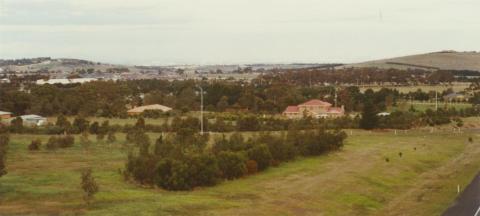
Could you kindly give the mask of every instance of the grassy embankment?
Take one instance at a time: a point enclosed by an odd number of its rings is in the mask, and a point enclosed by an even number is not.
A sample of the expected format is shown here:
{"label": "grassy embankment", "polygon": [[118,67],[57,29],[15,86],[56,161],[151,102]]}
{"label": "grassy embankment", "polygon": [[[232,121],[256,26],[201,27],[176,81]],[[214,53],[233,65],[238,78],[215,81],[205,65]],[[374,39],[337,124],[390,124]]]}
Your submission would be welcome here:
{"label": "grassy embankment", "polygon": [[[45,142],[49,137],[34,135],[13,135],[7,162],[9,173],[0,178],[0,214],[66,214],[83,213],[89,215],[265,215],[291,215],[306,214],[317,215],[321,212],[325,215],[439,215],[455,199],[457,183],[464,187],[478,171],[480,160],[480,136],[473,133],[453,134],[448,130],[432,132],[422,131],[411,131],[396,135],[392,132],[369,132],[353,130],[353,135],[349,136],[346,145],[342,151],[318,157],[301,159],[272,168],[260,174],[233,181],[224,182],[215,187],[201,188],[187,192],[170,192],[159,189],[141,187],[124,181],[118,170],[124,167],[125,153],[121,148],[124,137],[117,134],[120,141],[115,144],[95,143],[88,152],[84,151],[77,142],[73,148],[59,150],[55,152],[42,151],[33,153],[27,151],[27,146],[33,138],[39,137]],[[85,167],[92,167],[100,188],[93,205],[89,207],[84,206],[80,189],[80,170]],[[466,126],[480,122],[479,118],[466,120]],[[475,143],[467,143],[468,136],[474,137]],[[156,138],[156,134],[150,134],[152,138]]]}

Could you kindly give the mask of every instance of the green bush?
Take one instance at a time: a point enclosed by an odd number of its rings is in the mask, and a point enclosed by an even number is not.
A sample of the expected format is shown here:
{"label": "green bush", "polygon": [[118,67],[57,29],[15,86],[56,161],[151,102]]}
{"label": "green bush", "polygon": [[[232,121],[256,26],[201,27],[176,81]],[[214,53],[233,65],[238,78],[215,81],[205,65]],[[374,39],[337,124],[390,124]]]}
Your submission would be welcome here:
{"label": "green bush", "polygon": [[6,174],[7,174],[5,160],[6,162],[6,156],[8,148],[8,143],[9,145],[10,138],[8,134],[0,134],[0,177]]}
{"label": "green bush", "polygon": [[298,152],[308,155],[316,155],[341,148],[346,137],[345,132],[320,130],[312,131],[302,131],[290,130],[287,136],[266,134],[251,138],[247,142],[240,133],[233,134],[228,138],[224,136],[216,140],[212,149],[205,147],[209,136],[202,136],[188,128],[183,128],[173,135],[159,136],[151,153],[148,140],[144,138],[145,134],[138,130],[133,130],[127,135],[128,139],[137,144],[133,151],[136,153],[130,153],[126,165],[125,176],[143,184],[154,184],[168,190],[190,190],[196,187],[214,185],[223,179],[236,179],[248,174],[252,174],[266,169],[272,165],[278,166],[281,162],[294,159]]}
{"label": "green bush", "polygon": [[63,148],[72,147],[74,144],[75,140],[73,136],[71,135],[66,135],[64,136],[51,136],[48,141],[46,145],[47,150],[54,150],[58,148]]}
{"label": "green bush", "polygon": [[34,139],[36,140],[32,140],[31,144],[28,147],[29,150],[32,151],[36,151],[40,150],[41,145],[42,143],[40,139]]}
{"label": "green bush", "polygon": [[239,178],[247,174],[246,159],[246,157],[241,152],[221,151],[217,156],[219,168],[221,172],[221,176],[226,179],[234,179]]}
{"label": "green bush", "polygon": [[272,160],[273,159],[271,154],[267,145],[263,144],[260,144],[252,148],[247,151],[247,154],[250,160],[254,160],[257,164],[258,170],[261,171],[267,168]]}

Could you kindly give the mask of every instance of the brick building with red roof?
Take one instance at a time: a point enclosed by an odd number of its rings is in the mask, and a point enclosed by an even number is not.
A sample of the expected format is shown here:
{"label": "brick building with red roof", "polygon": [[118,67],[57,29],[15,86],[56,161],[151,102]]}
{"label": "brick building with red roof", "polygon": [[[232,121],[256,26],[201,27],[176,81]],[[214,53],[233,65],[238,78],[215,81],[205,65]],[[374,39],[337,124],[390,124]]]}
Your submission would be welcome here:
{"label": "brick building with red roof", "polygon": [[305,116],[310,116],[316,118],[338,117],[343,116],[345,112],[344,107],[333,107],[332,104],[327,102],[316,99],[313,99],[306,102],[296,106],[288,106],[283,113],[283,115],[289,118],[301,118]]}

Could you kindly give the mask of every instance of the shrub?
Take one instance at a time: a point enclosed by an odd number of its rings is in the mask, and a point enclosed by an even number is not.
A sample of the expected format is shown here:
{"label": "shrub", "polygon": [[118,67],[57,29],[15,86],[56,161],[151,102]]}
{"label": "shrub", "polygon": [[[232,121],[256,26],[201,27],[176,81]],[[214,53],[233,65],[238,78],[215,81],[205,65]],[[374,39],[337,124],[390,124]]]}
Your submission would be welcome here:
{"label": "shrub", "polygon": [[73,122],[72,127],[72,131],[75,133],[81,133],[86,132],[89,128],[89,123],[85,118],[81,117],[76,117]]}
{"label": "shrub", "polygon": [[266,143],[268,147],[273,159],[279,163],[282,161],[286,161],[294,159],[297,153],[296,152],[295,146],[291,143],[286,141],[283,136],[274,136],[270,134],[263,134],[255,141],[258,143]]}
{"label": "shrub", "polygon": [[107,137],[107,141],[108,143],[112,143],[116,141],[116,139],[115,132],[111,131],[109,131]]}
{"label": "shrub", "polygon": [[73,136],[71,135],[65,135],[67,136],[62,136],[58,137],[57,141],[58,143],[58,147],[63,148],[72,147],[74,144],[75,140]]}
{"label": "shrub", "polygon": [[270,161],[273,159],[271,154],[268,148],[265,144],[261,144],[254,147],[247,151],[248,156],[250,160],[254,160],[257,164],[259,172],[265,169],[270,165]]}
{"label": "shrub", "polygon": [[251,175],[257,173],[258,171],[258,166],[256,161],[252,160],[248,160],[246,163],[247,173]]}
{"label": "shrub", "polygon": [[41,144],[42,144],[40,139],[34,139],[36,140],[32,140],[31,144],[28,147],[29,150],[32,151],[36,151],[40,150]]}
{"label": "shrub", "polygon": [[85,131],[81,134],[80,138],[80,142],[83,148],[87,149],[89,148],[91,143],[89,137],[89,135],[87,131]]}
{"label": "shrub", "polygon": [[95,194],[99,191],[99,188],[93,176],[92,175],[92,170],[89,168],[81,172],[81,187],[84,192],[83,200],[89,205],[93,199]]}
{"label": "shrub", "polygon": [[92,134],[97,134],[99,131],[99,127],[100,127],[98,122],[96,121],[92,123],[89,128],[89,133]]}
{"label": "shrub", "polygon": [[238,178],[245,175],[247,173],[246,160],[245,156],[241,153],[237,152],[223,151],[218,154],[217,159],[218,157],[218,162],[222,177],[228,179],[233,179]]}
{"label": "shrub", "polygon": [[139,117],[135,125],[135,128],[141,130],[145,130],[145,119],[143,117]]}
{"label": "shrub", "polygon": [[106,135],[102,133],[98,133],[96,136],[97,141],[101,141],[104,140],[105,136]]}
{"label": "shrub", "polygon": [[193,186],[209,186],[214,185],[218,182],[218,178],[220,174],[220,171],[217,159],[214,155],[208,154],[196,154],[187,159],[188,163],[186,164],[190,164],[190,178],[192,178]]}
{"label": "shrub", "polygon": [[6,174],[7,174],[5,161],[8,148],[8,146],[10,139],[8,134],[0,134],[0,177]]}
{"label": "shrub", "polygon": [[24,129],[23,123],[23,119],[21,117],[18,117],[14,118],[11,122],[10,128],[12,133],[22,133]]}
{"label": "shrub", "polygon": [[54,150],[58,148],[63,148],[72,147],[74,144],[74,137],[71,135],[68,135],[64,136],[54,136],[50,137],[46,145],[47,150]]}
{"label": "shrub", "polygon": [[60,129],[61,127],[62,132],[69,130],[70,130],[71,126],[71,124],[68,120],[64,115],[59,115],[57,118],[57,120],[55,124],[55,126],[59,127]]}
{"label": "shrub", "polygon": [[129,153],[128,160],[126,167],[126,171],[138,182],[142,184],[153,184],[155,176],[155,168],[156,162],[155,158],[152,157],[148,155],[141,155],[135,156]]}
{"label": "shrub", "polygon": [[47,142],[46,147],[47,150],[56,150],[58,148],[58,144],[57,137],[55,136],[51,136]]}

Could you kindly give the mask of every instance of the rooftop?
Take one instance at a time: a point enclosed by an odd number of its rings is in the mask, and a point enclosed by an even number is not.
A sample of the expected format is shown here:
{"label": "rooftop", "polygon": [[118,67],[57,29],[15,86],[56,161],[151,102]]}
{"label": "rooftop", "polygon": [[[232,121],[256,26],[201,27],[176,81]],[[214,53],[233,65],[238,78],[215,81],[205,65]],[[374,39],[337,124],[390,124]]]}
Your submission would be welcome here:
{"label": "rooftop", "polygon": [[148,105],[136,107],[132,109],[128,110],[128,112],[136,113],[143,112],[146,110],[160,110],[164,112],[166,112],[172,110],[172,108],[158,104],[151,104],[153,105]]}
{"label": "rooftop", "polygon": [[331,106],[333,105],[329,103],[321,100],[315,99],[311,99],[313,100],[310,100],[306,102],[299,105],[300,106]]}
{"label": "rooftop", "polygon": [[299,112],[299,107],[297,106],[288,106],[285,110],[284,112],[296,112],[294,113]]}

